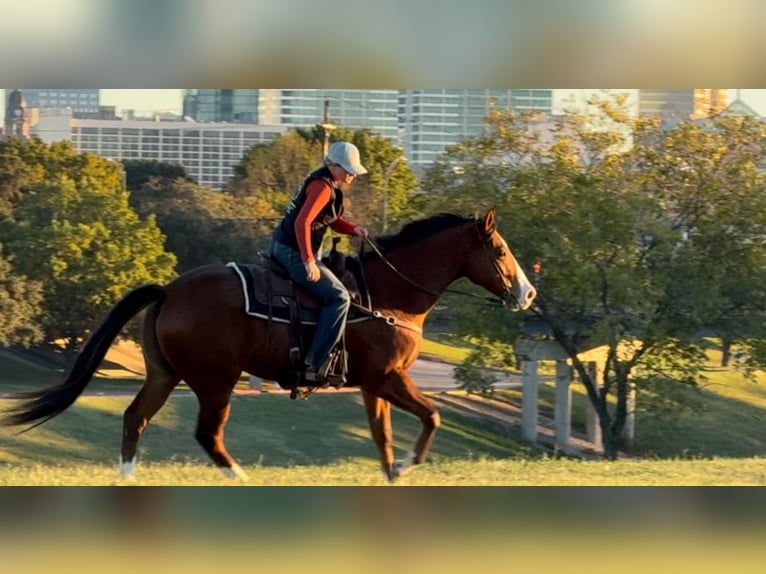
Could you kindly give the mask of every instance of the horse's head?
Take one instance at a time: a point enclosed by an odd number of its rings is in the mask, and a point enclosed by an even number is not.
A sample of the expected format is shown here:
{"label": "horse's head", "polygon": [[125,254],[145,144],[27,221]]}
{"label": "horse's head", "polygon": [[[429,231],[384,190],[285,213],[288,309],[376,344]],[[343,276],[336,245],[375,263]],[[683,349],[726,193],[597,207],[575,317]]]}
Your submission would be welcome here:
{"label": "horse's head", "polygon": [[483,218],[479,218],[476,223],[478,238],[472,242],[472,249],[468,259],[463,266],[464,273],[468,279],[500,297],[504,305],[513,310],[524,310],[529,308],[536,297],[536,290],[520,266],[505,240],[497,230],[495,210],[491,209]]}

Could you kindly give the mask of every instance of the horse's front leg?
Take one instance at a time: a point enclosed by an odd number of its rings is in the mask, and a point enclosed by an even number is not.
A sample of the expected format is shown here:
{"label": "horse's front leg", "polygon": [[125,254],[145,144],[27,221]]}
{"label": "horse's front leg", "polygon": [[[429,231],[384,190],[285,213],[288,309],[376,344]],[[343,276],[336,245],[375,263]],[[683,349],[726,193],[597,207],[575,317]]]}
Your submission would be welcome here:
{"label": "horse's front leg", "polygon": [[[437,429],[440,425],[440,416],[437,406],[420,391],[407,373],[402,371],[392,371],[386,377],[384,384],[376,390],[376,396],[416,416],[420,419],[422,426],[421,432],[411,452],[402,459],[394,461],[387,473],[389,480],[393,481],[407,473],[414,466],[425,461]],[[388,417],[388,440],[390,446],[391,440],[390,411]],[[393,454],[387,454],[386,459],[392,458]]]}
{"label": "horse's front leg", "polygon": [[384,473],[389,481],[393,480],[394,476],[394,466],[393,441],[391,419],[391,403],[366,391],[362,390],[362,395],[368,419],[373,440],[378,448],[381,464]]}

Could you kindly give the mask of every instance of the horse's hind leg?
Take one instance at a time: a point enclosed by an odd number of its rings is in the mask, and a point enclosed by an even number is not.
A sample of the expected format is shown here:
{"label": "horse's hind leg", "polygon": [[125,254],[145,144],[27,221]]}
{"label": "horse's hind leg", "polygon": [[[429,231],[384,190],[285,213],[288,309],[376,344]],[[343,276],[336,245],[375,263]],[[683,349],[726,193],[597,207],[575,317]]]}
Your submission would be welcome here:
{"label": "horse's hind leg", "polygon": [[137,395],[125,411],[123,418],[123,430],[121,452],[121,472],[124,478],[134,478],[135,473],[137,446],[139,438],[151,419],[164,404],[172,391],[181,379],[169,365],[161,352],[157,339],[155,325],[157,314],[157,306],[152,306],[147,310],[143,325],[143,343],[142,347],[146,372],[146,379],[144,384]]}
{"label": "horse's hind leg", "polygon": [[164,404],[173,389],[179,383],[179,379],[173,372],[151,368],[147,372],[146,382],[124,413],[121,458],[121,472],[124,477],[134,477],[135,471],[137,446],[139,438],[151,419]]}
{"label": "horse's hind leg", "polygon": [[211,394],[198,393],[200,407],[195,435],[197,440],[213,461],[227,477],[247,480],[247,475],[228,452],[224,443],[224,430],[231,411],[230,397],[236,380],[227,392],[221,391]]}

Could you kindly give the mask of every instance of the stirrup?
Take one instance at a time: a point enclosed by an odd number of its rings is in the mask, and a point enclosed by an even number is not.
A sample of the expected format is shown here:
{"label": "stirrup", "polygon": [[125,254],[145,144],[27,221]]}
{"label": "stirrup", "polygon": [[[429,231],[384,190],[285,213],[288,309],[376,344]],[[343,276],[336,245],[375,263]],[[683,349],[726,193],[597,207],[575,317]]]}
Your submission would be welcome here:
{"label": "stirrup", "polygon": [[318,385],[323,385],[327,383],[327,376],[320,371],[321,370],[316,370],[312,367],[307,367],[304,372],[303,378],[307,382],[312,382]]}
{"label": "stirrup", "polygon": [[343,387],[347,382],[345,376],[336,374],[329,374],[326,378],[326,384],[335,388],[335,389],[339,389]]}

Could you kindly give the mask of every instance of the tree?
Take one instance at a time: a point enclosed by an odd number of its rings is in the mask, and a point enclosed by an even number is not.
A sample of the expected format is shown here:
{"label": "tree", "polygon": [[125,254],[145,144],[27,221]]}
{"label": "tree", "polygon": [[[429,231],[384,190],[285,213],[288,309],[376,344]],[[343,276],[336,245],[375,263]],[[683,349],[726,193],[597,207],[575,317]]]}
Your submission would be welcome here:
{"label": "tree", "polygon": [[395,147],[391,141],[369,130],[359,130],[350,134],[338,133],[333,134],[333,138],[349,140],[359,148],[362,161],[369,173],[355,180],[349,200],[349,212],[357,220],[365,223],[373,233],[389,233],[403,224],[423,214],[416,199],[419,190],[419,183],[417,175],[407,164],[403,149]]}
{"label": "tree", "polygon": [[[350,141],[357,146],[368,173],[356,179],[345,201],[346,217],[366,225],[374,235],[386,232],[421,214],[418,197],[419,186],[417,177],[407,164],[402,150],[394,146],[391,141],[369,130],[352,130],[340,127],[332,132],[329,142]],[[231,194],[259,197],[281,214],[291,198],[309,173],[322,165],[323,130],[316,128],[300,129],[286,133],[270,143],[256,145],[247,152],[238,166],[228,190]],[[344,237],[339,248],[349,251],[351,241]],[[328,248],[332,233],[325,239]]]}
{"label": "tree", "polygon": [[[697,384],[704,363],[705,333],[717,330],[746,334],[756,341],[766,339],[764,312],[766,305],[764,253],[766,214],[766,187],[758,166],[763,164],[765,127],[752,119],[718,117],[706,122],[685,121],[667,130],[651,119],[628,117],[621,97],[593,101],[598,113],[567,116],[553,121],[496,109],[489,118],[487,134],[456,146],[427,174],[423,185],[426,190],[444,190],[431,207],[497,204],[500,222],[511,246],[520,246],[527,270],[535,260],[542,263],[536,311],[570,357],[599,415],[606,457],[616,458],[627,413],[627,397],[633,384],[648,391],[675,382]],[[582,349],[598,345],[606,349],[603,381],[593,381],[577,355]]]}
{"label": "tree", "polygon": [[118,185],[122,177],[115,162],[108,162],[91,154],[78,154],[72,142],[65,141],[47,145],[38,138],[34,137],[23,141],[16,138],[10,138],[0,143],[0,216],[10,214],[27,190],[45,181],[56,178],[65,173],[74,180],[82,180],[86,177],[97,177],[104,185]]}
{"label": "tree", "polygon": [[82,160],[79,181],[63,174],[34,186],[25,192],[13,217],[1,222],[0,233],[18,271],[44,285],[43,322],[47,340],[65,339],[67,351],[72,352],[77,344],[125,292],[139,284],[168,281],[174,274],[175,257],[164,250],[164,238],[152,217],[142,221],[128,203],[128,194],[111,178],[103,178],[103,174],[114,169],[104,160],[91,156]]}
{"label": "tree", "polygon": [[42,286],[40,282],[28,280],[25,276],[16,275],[13,271],[11,263],[2,255],[2,245],[0,245],[0,345],[21,344],[25,345],[38,342],[42,334],[39,324],[40,304],[42,297]]}
{"label": "tree", "polygon": [[268,251],[271,234],[282,214],[259,195],[245,196],[234,196],[218,192],[181,180],[172,181],[155,179],[146,183],[131,194],[130,201],[135,210],[144,217],[155,216],[159,226],[167,237],[167,249],[178,257],[178,271],[181,273],[202,265],[213,263],[226,263],[230,261],[252,262],[257,260],[259,251]]}
{"label": "tree", "polygon": [[125,175],[125,185],[130,190],[140,189],[143,185],[153,178],[173,181],[178,179],[193,182],[193,180],[183,165],[172,163],[148,160],[123,160],[122,162]]}
{"label": "tree", "polygon": [[239,164],[234,167],[234,174],[225,191],[235,196],[258,196],[272,204],[285,206],[304,179],[306,175],[321,165],[321,145],[306,139],[293,130],[278,137],[268,144],[257,144],[245,152]]}

